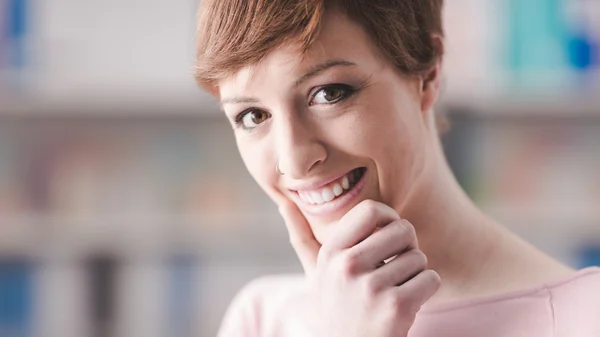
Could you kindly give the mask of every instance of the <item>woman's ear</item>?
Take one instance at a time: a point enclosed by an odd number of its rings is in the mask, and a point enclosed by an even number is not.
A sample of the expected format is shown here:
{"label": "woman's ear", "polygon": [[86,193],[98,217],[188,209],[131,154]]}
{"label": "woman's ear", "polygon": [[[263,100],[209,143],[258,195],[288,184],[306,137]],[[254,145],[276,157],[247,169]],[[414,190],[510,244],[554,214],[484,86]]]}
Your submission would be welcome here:
{"label": "woman's ear", "polygon": [[425,115],[432,109],[439,97],[442,79],[442,67],[444,48],[443,38],[438,35],[433,36],[436,47],[438,56],[436,61],[428,71],[421,76],[420,86],[421,110]]}

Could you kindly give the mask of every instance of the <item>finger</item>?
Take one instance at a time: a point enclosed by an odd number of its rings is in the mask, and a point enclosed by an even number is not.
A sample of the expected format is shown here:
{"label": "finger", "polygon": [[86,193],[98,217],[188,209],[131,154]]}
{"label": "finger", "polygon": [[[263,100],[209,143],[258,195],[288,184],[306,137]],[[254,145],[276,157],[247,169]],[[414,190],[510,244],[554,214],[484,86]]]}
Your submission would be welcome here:
{"label": "finger", "polygon": [[353,247],[349,248],[350,253],[358,257],[360,266],[361,264],[372,270],[384,261],[411,249],[417,249],[417,241],[414,227],[406,220],[397,220],[393,221]]}
{"label": "finger", "polygon": [[285,222],[289,235],[291,244],[299,258],[302,265],[306,273],[310,275],[314,271],[316,264],[318,254],[321,247],[320,243],[316,240],[310,227],[307,221],[295,204],[290,201],[285,201],[280,204],[279,211]]}
{"label": "finger", "polygon": [[427,258],[422,252],[416,249],[413,249],[397,256],[390,261],[379,268],[375,269],[372,273],[368,275],[370,284],[375,290],[379,290],[404,284],[423,271],[427,268]]}
{"label": "finger", "polygon": [[396,211],[382,203],[371,200],[365,200],[360,203],[343,216],[337,225],[336,233],[331,240],[327,242],[328,248],[334,250],[343,250],[354,246],[371,235],[377,227],[382,227],[400,218]]}
{"label": "finger", "polygon": [[414,277],[398,287],[394,287],[393,290],[402,305],[408,306],[410,308],[417,308],[416,311],[437,292],[441,284],[440,276],[434,271],[430,269],[428,269],[421,272]]}

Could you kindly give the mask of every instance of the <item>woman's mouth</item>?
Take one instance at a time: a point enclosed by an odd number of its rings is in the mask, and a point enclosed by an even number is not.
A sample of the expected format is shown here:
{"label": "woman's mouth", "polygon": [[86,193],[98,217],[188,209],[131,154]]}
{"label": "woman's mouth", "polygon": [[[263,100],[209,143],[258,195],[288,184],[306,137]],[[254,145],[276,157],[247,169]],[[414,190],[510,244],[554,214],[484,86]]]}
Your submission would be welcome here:
{"label": "woman's mouth", "polygon": [[311,190],[300,190],[296,191],[297,201],[303,209],[313,214],[327,212],[333,212],[344,206],[352,200],[361,192],[364,187],[364,178],[367,170],[364,166],[353,170],[336,180],[324,186]]}

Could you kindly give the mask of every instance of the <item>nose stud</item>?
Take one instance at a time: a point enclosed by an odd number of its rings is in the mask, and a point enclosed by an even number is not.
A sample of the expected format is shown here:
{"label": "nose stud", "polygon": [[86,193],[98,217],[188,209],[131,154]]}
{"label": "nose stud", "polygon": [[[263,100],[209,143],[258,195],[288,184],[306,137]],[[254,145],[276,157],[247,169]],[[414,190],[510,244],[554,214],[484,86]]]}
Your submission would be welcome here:
{"label": "nose stud", "polygon": [[277,163],[275,169],[278,174],[283,176],[284,175],[283,171],[282,173],[279,167],[279,163],[278,165]]}

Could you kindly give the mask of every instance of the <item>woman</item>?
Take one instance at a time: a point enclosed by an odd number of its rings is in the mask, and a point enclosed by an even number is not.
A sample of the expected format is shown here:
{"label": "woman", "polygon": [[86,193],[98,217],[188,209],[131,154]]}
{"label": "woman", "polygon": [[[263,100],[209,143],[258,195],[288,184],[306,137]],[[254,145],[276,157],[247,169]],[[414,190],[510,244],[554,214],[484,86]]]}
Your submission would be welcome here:
{"label": "woman", "polygon": [[600,336],[600,270],[596,268],[575,271],[544,254],[511,233],[479,211],[455,181],[441,150],[433,107],[439,95],[443,51],[442,0],[351,1],[297,0],[202,0],[198,29],[197,81],[218,98],[233,127],[239,150],[248,170],[263,190],[276,202],[285,221],[291,241],[305,269],[306,277],[268,277],[252,282],[234,299],[221,328],[220,336],[524,336]]}

